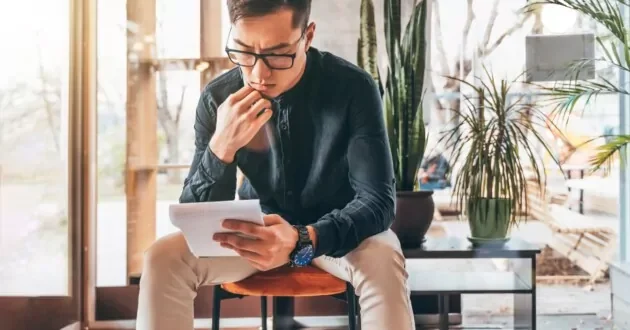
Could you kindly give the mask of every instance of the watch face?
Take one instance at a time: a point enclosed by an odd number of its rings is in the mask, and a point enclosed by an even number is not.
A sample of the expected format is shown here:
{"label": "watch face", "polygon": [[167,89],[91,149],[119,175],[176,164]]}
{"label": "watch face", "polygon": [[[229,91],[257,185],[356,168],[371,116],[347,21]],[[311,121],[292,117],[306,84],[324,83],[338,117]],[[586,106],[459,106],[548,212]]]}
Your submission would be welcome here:
{"label": "watch face", "polygon": [[297,265],[299,266],[303,266],[307,265],[312,261],[314,254],[313,246],[309,244],[304,246],[295,254],[293,262]]}

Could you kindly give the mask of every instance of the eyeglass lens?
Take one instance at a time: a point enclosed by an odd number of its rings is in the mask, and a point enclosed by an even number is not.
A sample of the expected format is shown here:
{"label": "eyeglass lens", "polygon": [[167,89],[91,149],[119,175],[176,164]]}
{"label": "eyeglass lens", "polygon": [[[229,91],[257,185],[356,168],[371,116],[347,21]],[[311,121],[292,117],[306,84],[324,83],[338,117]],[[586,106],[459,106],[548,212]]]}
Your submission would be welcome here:
{"label": "eyeglass lens", "polygon": [[[292,58],[287,56],[280,56],[268,55],[264,57],[267,65],[271,67],[271,68],[282,69],[290,68],[292,65]],[[256,62],[256,56],[251,54],[235,52],[229,52],[229,56],[231,61],[238,65],[247,66],[253,66]]]}

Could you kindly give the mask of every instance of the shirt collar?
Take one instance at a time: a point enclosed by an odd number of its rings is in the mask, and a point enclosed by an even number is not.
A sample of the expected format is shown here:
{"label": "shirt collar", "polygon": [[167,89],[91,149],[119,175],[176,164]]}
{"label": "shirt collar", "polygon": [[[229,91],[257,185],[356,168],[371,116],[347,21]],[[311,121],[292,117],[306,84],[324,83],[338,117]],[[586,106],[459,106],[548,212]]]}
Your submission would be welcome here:
{"label": "shirt collar", "polygon": [[311,54],[311,50],[309,50],[306,55],[307,56],[306,63],[304,71],[302,75],[296,84],[290,89],[281,94],[272,100],[275,102],[281,104],[285,104],[300,98],[304,97],[304,92],[310,78],[313,65],[313,55]]}

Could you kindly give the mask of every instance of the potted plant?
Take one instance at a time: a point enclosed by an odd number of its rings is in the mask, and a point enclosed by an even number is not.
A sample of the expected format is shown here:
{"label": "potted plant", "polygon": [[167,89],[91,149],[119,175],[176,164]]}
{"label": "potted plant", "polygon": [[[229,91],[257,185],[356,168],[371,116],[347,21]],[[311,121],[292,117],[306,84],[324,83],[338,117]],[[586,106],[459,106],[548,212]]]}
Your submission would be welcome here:
{"label": "potted plant", "polygon": [[522,219],[521,215],[528,213],[527,197],[528,179],[539,184],[547,180],[542,156],[546,153],[559,165],[540,129],[553,125],[548,116],[531,104],[524,102],[522,97],[510,96],[511,83],[503,79],[498,81],[484,68],[486,74],[485,81],[476,77],[478,83],[474,85],[457,77],[453,77],[472,90],[472,96],[462,95],[465,101],[461,110],[454,110],[461,119],[458,124],[448,130],[442,138],[452,153],[452,162],[459,165],[459,173],[455,179],[453,194],[458,207],[467,215],[470,229],[469,240],[475,245],[502,246],[509,238],[510,231]]}
{"label": "potted plant", "polygon": [[385,37],[388,60],[386,80],[384,86],[381,80],[377,64],[377,46],[373,4],[371,0],[361,0],[361,24],[357,58],[358,64],[373,76],[382,92],[384,103],[384,113],[394,165],[397,193],[397,200],[395,220],[392,227],[404,247],[415,247],[422,243],[433,219],[434,205],[431,191],[416,191],[416,173],[425,151],[427,136],[425,129],[423,106],[426,42],[427,1],[422,1],[415,5],[410,19],[402,36],[401,33],[400,0],[384,0]]}

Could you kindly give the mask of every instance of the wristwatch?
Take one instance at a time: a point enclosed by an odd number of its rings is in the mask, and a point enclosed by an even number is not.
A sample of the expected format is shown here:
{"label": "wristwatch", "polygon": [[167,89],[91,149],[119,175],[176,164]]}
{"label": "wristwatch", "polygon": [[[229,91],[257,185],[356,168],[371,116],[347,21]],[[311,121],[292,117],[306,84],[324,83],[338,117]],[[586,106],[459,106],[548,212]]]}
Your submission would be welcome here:
{"label": "wristwatch", "polygon": [[314,254],[314,249],[313,244],[309,236],[307,228],[304,226],[297,225],[293,227],[298,231],[298,240],[294,249],[289,256],[289,262],[291,267],[302,267],[306,266],[310,264],[313,258]]}

